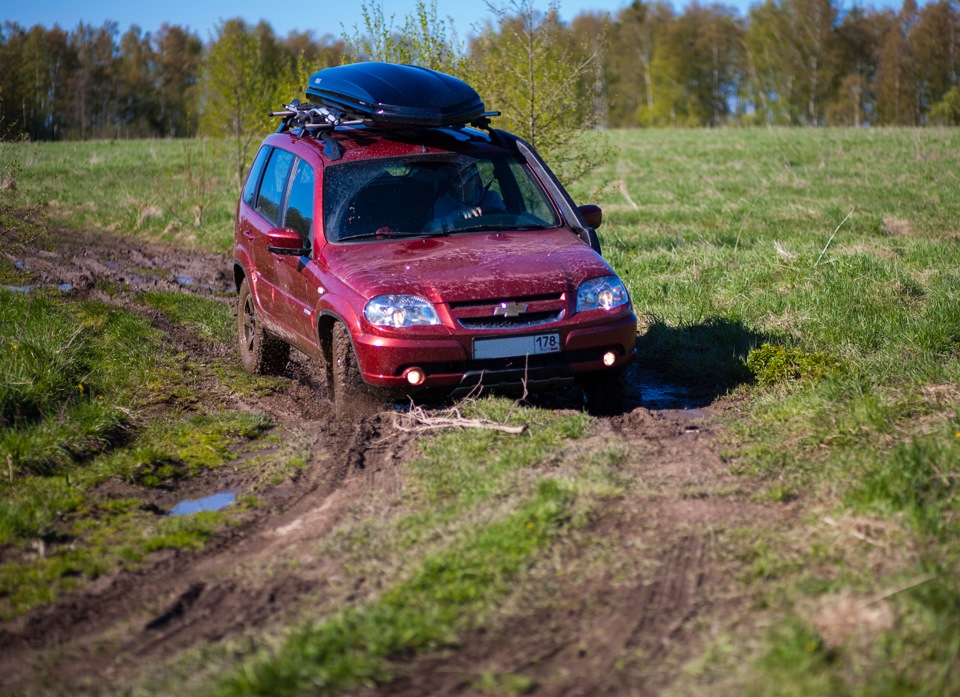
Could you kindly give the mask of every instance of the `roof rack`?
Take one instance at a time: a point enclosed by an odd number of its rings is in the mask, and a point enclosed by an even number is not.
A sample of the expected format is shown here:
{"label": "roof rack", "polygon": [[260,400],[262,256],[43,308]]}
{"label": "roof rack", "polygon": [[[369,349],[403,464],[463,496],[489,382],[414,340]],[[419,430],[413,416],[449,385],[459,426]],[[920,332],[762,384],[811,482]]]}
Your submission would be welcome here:
{"label": "roof rack", "polygon": [[[282,111],[267,112],[269,116],[283,119],[276,132],[281,133],[295,128],[300,131],[300,135],[309,134],[322,140],[324,144],[324,154],[331,161],[342,159],[344,148],[331,137],[331,132],[338,127],[362,125],[375,128],[379,124],[362,119],[344,120],[342,113],[338,109],[300,102],[295,98],[291,103],[283,105]],[[485,112],[468,124],[449,125],[445,127],[459,130],[467,125],[483,129],[495,136],[497,132],[491,126],[490,117],[499,116],[501,112]],[[394,131],[404,130],[399,124],[392,124],[388,128]],[[417,126],[416,130],[425,130],[424,126]]]}
{"label": "roof rack", "polygon": [[[385,124],[374,119],[366,119],[360,118],[346,119],[344,113],[338,109],[310,103],[301,103],[297,98],[290,103],[282,105],[282,110],[267,113],[271,117],[279,117],[284,119],[276,132],[283,132],[293,128],[297,128],[312,133],[331,131],[340,126],[353,126],[364,125],[368,127],[395,130],[414,128],[434,128],[439,126],[416,124],[405,124],[401,122],[393,122]],[[484,111],[471,121],[454,124],[443,124],[449,128],[460,128],[468,125],[489,131],[491,118],[501,115],[499,111]]]}
{"label": "roof rack", "polygon": [[268,112],[268,116],[284,118],[278,130],[280,132],[296,127],[311,132],[326,130],[331,130],[338,126],[345,125],[360,125],[362,120],[344,121],[342,112],[336,109],[307,103],[301,103],[298,99],[294,99],[291,103],[282,105],[283,109],[279,111]]}
{"label": "roof rack", "polygon": [[301,104],[297,99],[271,115],[285,118],[281,131],[296,125],[307,132],[328,131],[340,126],[363,124],[368,127],[382,129],[409,129],[446,127],[459,128],[469,125],[488,129],[490,117],[500,112],[487,112],[477,92],[466,83],[450,75],[418,66],[372,62],[365,62],[322,69],[311,76],[306,91],[307,98],[318,102]]}

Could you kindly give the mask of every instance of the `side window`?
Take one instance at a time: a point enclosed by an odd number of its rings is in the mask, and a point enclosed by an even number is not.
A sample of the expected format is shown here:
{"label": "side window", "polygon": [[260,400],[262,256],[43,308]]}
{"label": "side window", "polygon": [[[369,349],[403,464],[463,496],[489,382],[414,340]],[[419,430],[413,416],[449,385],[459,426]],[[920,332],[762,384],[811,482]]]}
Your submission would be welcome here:
{"label": "side window", "polygon": [[292,180],[283,226],[299,231],[305,243],[310,244],[314,212],[314,175],[313,168],[302,160],[298,159]]}
{"label": "side window", "polygon": [[556,226],[559,221],[556,213],[542,186],[534,178],[532,172],[516,160],[508,160],[512,176],[517,186],[522,202],[522,209],[528,214],[533,216],[540,222],[549,226]]}
{"label": "side window", "polygon": [[255,204],[257,192],[264,166],[270,153],[271,148],[265,146],[260,149],[249,171],[242,195],[243,201],[252,208]]}
{"label": "side window", "polygon": [[288,175],[294,160],[294,155],[283,150],[274,149],[265,169],[255,207],[258,212],[275,225],[279,223],[279,215]]}
{"label": "side window", "polygon": [[495,170],[495,166],[493,161],[484,159],[476,162],[481,179],[481,183],[485,191],[491,191],[500,196],[501,200],[505,200],[504,193],[499,179]]}

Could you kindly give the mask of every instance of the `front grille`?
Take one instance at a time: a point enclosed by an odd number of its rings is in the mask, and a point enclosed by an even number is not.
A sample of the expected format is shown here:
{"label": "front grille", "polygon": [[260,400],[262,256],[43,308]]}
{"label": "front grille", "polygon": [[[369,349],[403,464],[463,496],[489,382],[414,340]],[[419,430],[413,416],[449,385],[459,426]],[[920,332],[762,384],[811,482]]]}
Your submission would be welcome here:
{"label": "front grille", "polygon": [[514,317],[479,317],[461,318],[457,320],[458,324],[465,329],[478,330],[509,330],[533,327],[558,321],[564,317],[564,310],[558,311],[530,312]]}
{"label": "front grille", "polygon": [[512,302],[527,303],[550,302],[563,301],[564,293],[554,293],[526,296],[522,296],[511,298],[499,298],[483,300],[456,301],[448,303],[452,311],[469,308],[486,307],[495,307],[502,302]]}
{"label": "front grille", "polygon": [[481,300],[474,300],[450,303],[450,312],[460,327],[470,330],[489,331],[526,329],[559,321],[565,316],[566,304],[566,297],[564,293],[556,293]]}

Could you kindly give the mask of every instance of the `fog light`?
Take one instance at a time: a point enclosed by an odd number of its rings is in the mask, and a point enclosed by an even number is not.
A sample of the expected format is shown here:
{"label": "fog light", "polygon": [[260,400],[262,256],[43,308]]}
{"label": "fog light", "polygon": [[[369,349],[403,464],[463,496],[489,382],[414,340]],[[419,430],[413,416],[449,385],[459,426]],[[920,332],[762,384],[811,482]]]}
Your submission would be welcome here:
{"label": "fog light", "polygon": [[604,354],[602,359],[605,366],[610,367],[616,362],[617,356],[616,352],[609,351]]}
{"label": "fog light", "polygon": [[425,375],[424,371],[418,368],[410,368],[405,371],[404,374],[409,384],[417,386],[423,383],[425,379]]}

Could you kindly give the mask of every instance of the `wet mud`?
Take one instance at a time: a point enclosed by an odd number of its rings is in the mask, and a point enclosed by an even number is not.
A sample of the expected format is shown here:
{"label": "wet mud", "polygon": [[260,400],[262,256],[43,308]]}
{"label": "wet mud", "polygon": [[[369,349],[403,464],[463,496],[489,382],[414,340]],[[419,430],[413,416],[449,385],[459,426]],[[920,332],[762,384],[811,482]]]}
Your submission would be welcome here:
{"label": "wet mud", "polygon": [[[442,652],[395,660],[395,680],[358,691],[366,695],[477,695],[474,678],[485,673],[523,675],[530,679],[529,695],[657,695],[670,686],[684,662],[706,644],[708,629],[735,615],[746,602],[731,580],[731,571],[712,554],[712,531],[765,521],[774,525],[791,516],[790,510],[752,503],[744,482],[730,473],[715,451],[722,401],[707,401],[638,367],[630,367],[624,413],[596,420],[592,435],[577,444],[582,458],[615,445],[630,454],[621,466],[627,474],[645,483],[643,490],[611,506],[592,522],[585,534],[617,540],[619,549],[641,550],[643,558],[625,578],[598,564],[556,589],[555,600],[516,611],[498,625],[472,632]],[[240,513],[201,550],[157,553],[137,572],[119,571],[99,577],[82,590],[0,626],[0,692],[40,690],[61,694],[102,694],[131,683],[150,666],[209,643],[257,642],[259,633],[286,621],[297,623],[302,602],[323,607],[324,597],[339,594],[350,578],[338,561],[319,552],[337,525],[364,496],[396,497],[404,486],[398,465],[416,456],[418,445],[396,429],[388,411],[352,420],[336,419],[317,366],[294,350],[283,389],[259,398],[222,393],[226,407],[267,412],[274,418],[281,442],[297,442],[312,454],[307,468],[258,494],[263,505]],[[233,281],[228,257],[62,230],[49,249],[35,250],[21,265],[28,285],[71,286],[62,292],[101,298],[144,313],[193,359],[201,361],[235,354],[233,345],[214,346],[131,300],[142,289],[173,290],[217,297],[232,303]],[[200,476],[173,490],[155,492],[150,502],[160,516],[214,494],[237,496],[251,485],[242,468]],[[576,390],[531,397],[542,408],[579,409],[582,402]],[[107,482],[97,493],[103,497],[144,496],[121,482]]]}

